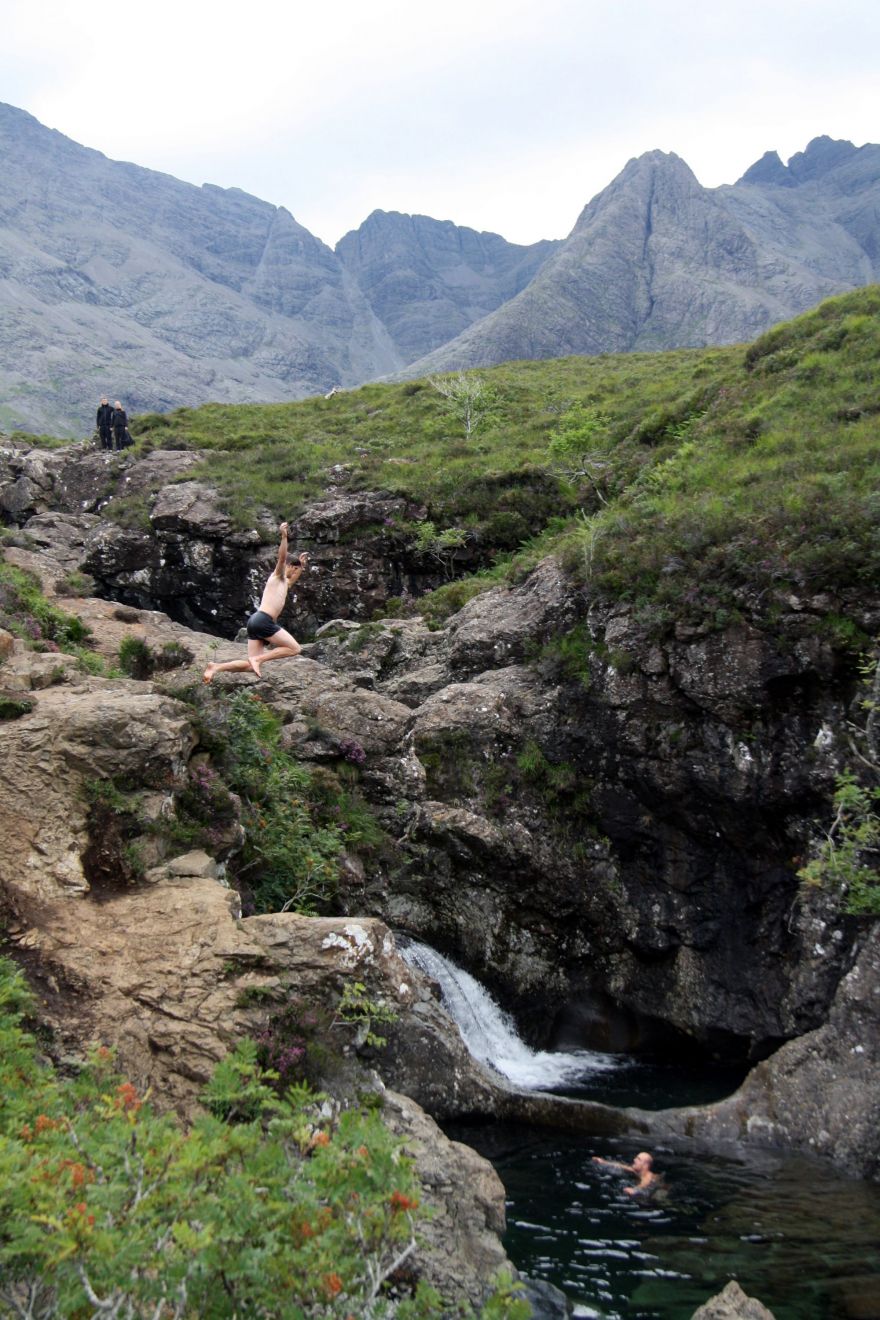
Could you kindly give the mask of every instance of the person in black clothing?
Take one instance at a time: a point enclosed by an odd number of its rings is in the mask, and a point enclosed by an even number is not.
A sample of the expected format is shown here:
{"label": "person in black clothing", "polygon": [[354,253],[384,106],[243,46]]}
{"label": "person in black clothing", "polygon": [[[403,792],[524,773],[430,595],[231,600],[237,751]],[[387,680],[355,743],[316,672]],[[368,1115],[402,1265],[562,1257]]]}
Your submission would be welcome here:
{"label": "person in black clothing", "polygon": [[101,450],[108,450],[113,448],[112,425],[112,418],[113,410],[109,404],[107,396],[101,398],[96,417],[96,425],[100,439]]}
{"label": "person in black clothing", "polygon": [[112,414],[112,426],[114,438],[114,443],[113,447],[117,450],[122,450],[126,445],[127,415],[122,406],[121,402],[117,399]]}

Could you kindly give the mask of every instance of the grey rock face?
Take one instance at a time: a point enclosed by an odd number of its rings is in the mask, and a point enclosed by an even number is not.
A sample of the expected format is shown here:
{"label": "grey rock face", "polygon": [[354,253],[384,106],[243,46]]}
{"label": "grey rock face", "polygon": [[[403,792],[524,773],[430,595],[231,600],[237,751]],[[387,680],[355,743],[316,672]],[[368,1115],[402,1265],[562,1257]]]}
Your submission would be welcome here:
{"label": "grey rock face", "polygon": [[435,349],[521,291],[560,243],[548,240],[525,246],[512,244],[495,234],[483,233],[426,217],[376,211],[356,230],[344,236],[337,246],[337,253],[362,290],[375,314],[386,328],[403,361],[410,361]]}
{"label": "grey rock face", "polygon": [[[79,568],[93,577],[101,594],[139,608],[161,608],[180,622],[233,638],[258,603],[264,583],[274,564],[276,527],[269,522],[260,530],[236,531],[223,511],[216,491],[202,481],[180,480],[200,458],[196,453],[157,451],[142,458],[95,451],[84,445],[37,451],[11,442],[0,446],[0,517],[23,527],[67,566]],[[397,497],[330,487],[323,498],[308,505],[292,528],[291,546],[310,550],[311,568],[291,596],[281,624],[301,636],[340,614],[365,621],[392,596],[421,593],[441,584],[444,578],[437,563],[406,548],[394,531],[393,522],[424,516],[424,510]],[[107,517],[116,502],[141,496],[143,512],[133,526],[122,526]]]}
{"label": "grey rock face", "polygon": [[880,1126],[880,1092],[876,1083],[880,1069],[880,932],[875,921],[872,929],[865,932],[856,962],[839,983],[826,1023],[788,1043],[750,1073],[742,1087],[727,1100],[705,1108],[670,1112],[667,1129],[705,1140],[720,1140],[805,1150],[832,1158],[846,1172],[863,1177],[880,1178],[880,1150],[876,1139]]}
{"label": "grey rock face", "polygon": [[0,374],[5,402],[1,422],[81,435],[91,428],[99,394],[121,397],[131,412],[206,401],[281,400],[358,382],[400,363],[362,295],[332,252],[284,211],[235,189],[197,188],[156,172],[105,158],[44,127],[24,112],[0,105],[0,272],[8,291],[0,336]]}
{"label": "grey rock face", "polygon": [[880,148],[817,139],[784,168],[776,153],[767,153],[734,187],[703,188],[680,157],[655,150],[629,162],[619,176],[586,207],[569,237],[520,295],[462,333],[456,340],[413,364],[404,375],[487,365],[515,359],[732,343],[754,337],[776,322],[806,309],[828,295],[871,282],[880,276],[878,261]]}

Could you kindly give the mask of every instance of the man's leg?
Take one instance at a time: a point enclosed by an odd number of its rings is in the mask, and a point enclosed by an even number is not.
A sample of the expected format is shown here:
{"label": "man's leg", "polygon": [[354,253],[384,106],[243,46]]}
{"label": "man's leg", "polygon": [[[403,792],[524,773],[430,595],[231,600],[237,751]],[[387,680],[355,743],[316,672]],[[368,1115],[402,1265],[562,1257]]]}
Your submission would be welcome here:
{"label": "man's leg", "polygon": [[261,666],[269,661],[296,656],[300,653],[301,647],[287,630],[280,629],[268,639],[270,649],[258,657],[249,656],[249,664],[260,677]]}
{"label": "man's leg", "polygon": [[256,664],[257,657],[261,656],[265,650],[265,643],[256,639],[248,639],[248,659],[209,664],[204,672],[203,679],[204,683],[210,683],[217,672],[227,671],[234,672],[252,671],[260,678],[260,671]]}

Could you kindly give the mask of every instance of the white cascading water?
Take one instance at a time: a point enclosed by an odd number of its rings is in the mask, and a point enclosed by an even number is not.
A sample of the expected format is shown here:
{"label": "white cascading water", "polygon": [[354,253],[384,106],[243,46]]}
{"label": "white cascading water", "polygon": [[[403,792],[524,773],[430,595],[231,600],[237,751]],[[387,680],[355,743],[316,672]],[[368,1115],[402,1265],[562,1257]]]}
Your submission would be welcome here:
{"label": "white cascading water", "polygon": [[561,1052],[533,1051],[521,1040],[509,1015],[502,1010],[485,988],[468,973],[428,946],[415,942],[399,949],[405,960],[439,983],[443,1005],[456,1023],[471,1054],[500,1073],[516,1086],[524,1089],[545,1090],[576,1085],[592,1073],[615,1067],[618,1061],[612,1056],[589,1051]]}

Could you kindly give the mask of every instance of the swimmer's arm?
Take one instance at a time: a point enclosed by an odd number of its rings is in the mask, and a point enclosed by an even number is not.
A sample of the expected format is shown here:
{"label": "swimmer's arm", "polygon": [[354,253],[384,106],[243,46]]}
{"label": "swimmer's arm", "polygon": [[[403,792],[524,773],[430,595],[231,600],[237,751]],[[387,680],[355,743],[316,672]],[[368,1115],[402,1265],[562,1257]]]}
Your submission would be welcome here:
{"label": "swimmer's arm", "polygon": [[592,1161],[598,1164],[630,1173],[635,1171],[632,1165],[620,1162],[608,1160],[598,1156],[593,1156]]}

